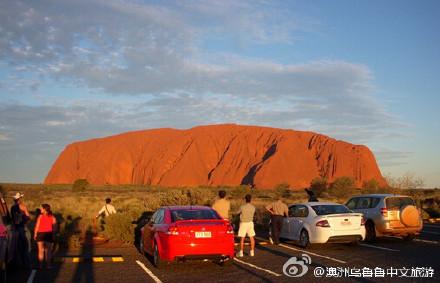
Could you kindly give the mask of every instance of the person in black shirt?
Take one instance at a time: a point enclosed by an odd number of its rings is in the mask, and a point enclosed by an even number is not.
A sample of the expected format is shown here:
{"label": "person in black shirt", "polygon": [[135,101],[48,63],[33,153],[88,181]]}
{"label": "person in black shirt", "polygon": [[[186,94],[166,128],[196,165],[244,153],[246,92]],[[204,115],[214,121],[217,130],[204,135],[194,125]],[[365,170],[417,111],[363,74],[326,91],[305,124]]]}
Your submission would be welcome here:
{"label": "person in black shirt", "polygon": [[30,267],[30,234],[26,226],[27,223],[30,219],[30,215],[28,210],[22,199],[24,195],[19,193],[16,193],[13,198],[14,198],[14,204],[11,208],[11,241],[10,239],[8,254],[9,258],[9,262],[13,264],[18,266],[22,266],[28,268]]}

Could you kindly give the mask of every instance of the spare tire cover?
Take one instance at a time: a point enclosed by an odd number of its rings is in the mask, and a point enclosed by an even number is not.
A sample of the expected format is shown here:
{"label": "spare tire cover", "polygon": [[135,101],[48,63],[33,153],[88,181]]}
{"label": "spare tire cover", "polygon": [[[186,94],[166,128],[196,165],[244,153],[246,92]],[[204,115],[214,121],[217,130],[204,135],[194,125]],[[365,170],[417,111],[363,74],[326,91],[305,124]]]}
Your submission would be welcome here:
{"label": "spare tire cover", "polygon": [[401,223],[408,227],[416,227],[420,225],[420,218],[419,213],[416,207],[412,205],[407,205],[401,209],[400,215],[400,219]]}

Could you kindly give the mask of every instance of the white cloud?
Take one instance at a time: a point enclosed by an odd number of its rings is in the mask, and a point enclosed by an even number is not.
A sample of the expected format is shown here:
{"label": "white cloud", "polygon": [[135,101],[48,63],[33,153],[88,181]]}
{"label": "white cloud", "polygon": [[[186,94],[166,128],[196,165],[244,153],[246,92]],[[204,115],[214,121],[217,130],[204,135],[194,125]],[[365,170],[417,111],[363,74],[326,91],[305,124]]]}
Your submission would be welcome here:
{"label": "white cloud", "polygon": [[10,139],[7,135],[3,134],[0,133],[0,141],[9,141]]}
{"label": "white cloud", "polygon": [[[1,151],[39,152],[50,147],[53,153],[47,158],[52,160],[65,144],[77,140],[102,136],[135,129],[166,127],[188,128],[199,124],[222,123],[237,123],[311,130],[353,142],[362,143],[386,136],[390,129],[401,127],[399,119],[389,114],[373,95],[375,91],[372,74],[367,66],[339,60],[316,60],[300,64],[286,64],[268,60],[239,56],[235,54],[214,52],[205,46],[213,39],[222,42],[236,42],[239,47],[262,45],[295,44],[295,32],[305,28],[294,14],[279,4],[263,1],[204,1],[148,2],[108,0],[18,1],[0,1],[0,68],[6,69],[10,76],[0,82],[0,95],[4,96],[27,89],[38,92],[44,84],[56,83],[93,90],[97,93],[106,95],[104,103],[96,98],[80,101],[75,97],[60,96],[60,101],[46,101],[40,105],[10,104],[0,103],[0,129],[8,140],[3,140]],[[139,97],[140,103],[125,101],[120,97]]]}

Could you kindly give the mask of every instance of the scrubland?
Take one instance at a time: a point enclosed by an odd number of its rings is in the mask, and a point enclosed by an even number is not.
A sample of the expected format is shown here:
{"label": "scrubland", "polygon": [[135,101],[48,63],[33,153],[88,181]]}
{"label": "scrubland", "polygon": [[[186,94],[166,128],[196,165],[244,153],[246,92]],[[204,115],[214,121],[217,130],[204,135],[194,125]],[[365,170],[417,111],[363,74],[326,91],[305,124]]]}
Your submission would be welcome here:
{"label": "scrubland", "polygon": [[[243,202],[244,196],[249,193],[253,196],[253,204],[257,207],[256,220],[257,229],[267,229],[269,215],[263,207],[279,196],[288,204],[298,202],[307,201],[308,197],[304,190],[290,190],[287,185],[281,184],[272,190],[265,190],[253,189],[247,186],[229,187],[200,187],[168,188],[153,186],[130,185],[94,186],[85,183],[80,185],[6,184],[0,184],[0,190],[9,207],[13,204],[12,196],[17,192],[23,193],[25,202],[33,217],[36,210],[43,203],[49,203],[60,224],[58,243],[67,247],[78,246],[86,231],[91,231],[108,239],[124,243],[130,244],[136,241],[137,232],[143,224],[143,219],[149,216],[158,208],[165,205],[212,205],[220,189],[225,190],[228,198],[231,202],[231,213],[235,212]],[[343,188],[343,191],[327,190],[320,192],[320,200],[344,203],[351,196],[363,192],[376,193],[389,192],[410,195],[416,199],[418,205],[423,208],[423,215],[424,219],[440,217],[440,189],[431,189],[399,190],[390,188],[384,189],[351,189]],[[105,202],[105,198],[110,198],[118,213],[106,218],[103,222],[94,218]],[[238,221],[237,217],[232,217],[233,221]],[[28,225],[32,228],[34,220]]]}

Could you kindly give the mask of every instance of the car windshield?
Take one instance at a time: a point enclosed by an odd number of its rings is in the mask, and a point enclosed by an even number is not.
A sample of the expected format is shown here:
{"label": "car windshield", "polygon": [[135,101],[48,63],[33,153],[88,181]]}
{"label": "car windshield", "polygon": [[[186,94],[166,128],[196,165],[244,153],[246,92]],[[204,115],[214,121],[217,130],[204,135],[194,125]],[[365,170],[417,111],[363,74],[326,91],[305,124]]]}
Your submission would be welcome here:
{"label": "car windshield", "polygon": [[210,219],[221,219],[214,210],[208,209],[198,209],[200,210],[192,209],[181,209],[177,210],[172,210],[171,212],[172,220],[173,222],[181,220],[191,220]]}
{"label": "car windshield", "polygon": [[336,214],[349,213],[350,211],[346,206],[342,205],[316,205],[311,207],[314,210],[317,215],[325,215]]}
{"label": "car windshield", "polygon": [[399,209],[407,205],[415,205],[413,199],[409,197],[389,197],[387,198],[386,199],[386,207],[389,209]]}

